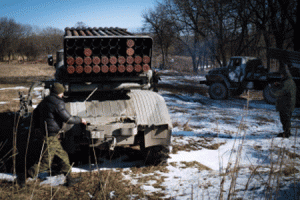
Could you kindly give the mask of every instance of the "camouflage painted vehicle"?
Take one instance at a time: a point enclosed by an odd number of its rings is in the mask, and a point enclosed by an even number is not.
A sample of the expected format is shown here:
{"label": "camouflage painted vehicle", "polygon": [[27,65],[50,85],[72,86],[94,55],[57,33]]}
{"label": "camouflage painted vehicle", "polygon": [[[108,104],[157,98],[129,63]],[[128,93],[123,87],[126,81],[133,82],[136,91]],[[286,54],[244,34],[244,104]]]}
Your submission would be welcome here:
{"label": "camouflage painted vehicle", "polygon": [[[124,29],[114,28],[89,28],[83,29],[65,28],[64,49],[57,52],[56,62],[54,65],[56,69],[55,80],[51,80],[43,82],[44,88],[44,94],[46,94],[52,86],[53,82],[57,81],[63,84],[66,88],[65,97],[66,107],[70,114],[79,116],[84,118],[89,122],[87,126],[65,124],[63,127],[64,131],[63,138],[63,145],[70,154],[75,154],[87,146],[96,148],[113,150],[117,146],[132,146],[139,145],[142,151],[147,153],[148,162],[157,164],[166,159],[170,144],[172,125],[166,104],[162,96],[150,90],[150,81],[152,74],[151,66],[152,38],[148,36],[134,35],[128,32]],[[53,66],[53,56],[48,56],[48,63]]]}
{"label": "camouflage painted vehicle", "polygon": [[[205,80],[201,80],[199,84],[206,84],[209,88],[208,92],[211,99],[224,100],[231,96],[236,96],[240,95],[247,90],[262,90],[265,101],[271,104],[275,104],[276,100],[275,96],[272,93],[278,89],[274,86],[274,82],[278,82],[281,78],[279,72],[270,72],[270,66],[264,67],[261,59],[260,58],[245,56],[236,56],[230,58],[228,66],[210,70],[205,77]],[[283,64],[288,66],[299,91],[300,91],[300,53],[298,52],[271,48],[267,50],[267,58],[279,61]],[[300,103],[300,92],[297,92],[297,102]]]}

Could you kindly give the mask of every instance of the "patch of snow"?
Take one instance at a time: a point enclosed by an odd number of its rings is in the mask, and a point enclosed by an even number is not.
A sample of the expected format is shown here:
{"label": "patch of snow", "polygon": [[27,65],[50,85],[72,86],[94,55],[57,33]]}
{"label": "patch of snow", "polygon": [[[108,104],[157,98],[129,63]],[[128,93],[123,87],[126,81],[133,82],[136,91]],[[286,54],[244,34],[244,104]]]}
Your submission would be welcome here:
{"label": "patch of snow", "polygon": [[[172,144],[174,149],[175,145],[188,145],[192,140],[199,148],[195,150],[181,150],[171,154],[168,160],[167,173],[161,172],[155,172],[164,178],[162,185],[165,190],[153,187],[154,181],[149,181],[141,187],[148,193],[161,192],[165,194],[164,198],[170,198],[178,200],[193,199],[219,199],[221,194],[227,199],[231,185],[236,174],[235,187],[235,198],[252,199],[260,199],[265,197],[268,186],[277,188],[277,177],[280,184],[278,199],[287,199],[290,191],[290,197],[296,195],[297,189],[294,190],[294,183],[299,187],[300,173],[290,175],[274,177],[270,184],[266,184],[270,177],[270,170],[278,172],[275,176],[280,173],[280,155],[277,153],[283,150],[300,155],[300,145],[298,137],[298,131],[295,127],[299,126],[300,122],[299,118],[292,118],[292,137],[284,139],[275,137],[282,129],[278,113],[274,105],[270,105],[261,100],[248,100],[241,98],[231,98],[223,101],[213,100],[203,94],[174,93],[162,90],[158,93],[163,96],[167,104],[172,121],[175,125],[172,131]],[[125,180],[131,180],[131,184],[139,184],[138,179],[146,175],[141,173],[133,174],[130,167],[143,166],[143,161],[125,162],[126,157],[121,157],[113,160],[105,160],[97,165],[84,165],[72,168],[73,173],[103,170],[117,170],[121,168]],[[204,76],[189,76],[174,72],[174,76],[162,76],[162,84],[179,84],[190,85],[192,80],[197,85]],[[184,166],[182,162],[193,162],[193,160],[212,169],[210,170],[200,170],[194,166]],[[298,158],[291,158],[284,156],[284,164],[293,164],[296,169],[300,169],[300,162]],[[204,142],[211,144],[221,144],[218,149],[210,149],[200,144]],[[0,179],[15,180],[12,175],[0,174]],[[292,116],[300,116],[300,109],[296,108]],[[191,128],[188,132],[184,127],[185,123]],[[161,71],[163,75],[172,71]],[[238,171],[233,171],[236,165]],[[49,179],[48,184],[53,184]],[[137,197],[133,193],[132,198]]]}
{"label": "patch of snow", "polygon": [[53,186],[63,185],[65,182],[66,178],[62,173],[61,175],[53,176],[47,176],[45,180],[40,183],[40,185],[47,185],[45,184]]}
{"label": "patch of snow", "polygon": [[16,178],[17,177],[12,174],[6,173],[0,173],[0,179],[3,180],[9,181],[13,182]]}
{"label": "patch of snow", "polygon": [[15,90],[28,89],[27,87],[19,86],[15,87],[3,88],[0,88],[0,91],[5,90]]}

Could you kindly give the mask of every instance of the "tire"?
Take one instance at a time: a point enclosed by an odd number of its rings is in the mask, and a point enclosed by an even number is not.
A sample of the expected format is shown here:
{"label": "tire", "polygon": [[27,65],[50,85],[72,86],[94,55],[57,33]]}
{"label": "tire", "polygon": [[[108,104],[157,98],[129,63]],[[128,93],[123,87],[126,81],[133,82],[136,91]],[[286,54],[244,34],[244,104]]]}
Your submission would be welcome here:
{"label": "tire", "polygon": [[271,93],[274,92],[279,89],[275,89],[277,88],[270,86],[269,84],[267,85],[266,86],[263,91],[263,96],[265,101],[270,104],[275,104],[276,102],[276,97]]}
{"label": "tire", "polygon": [[218,100],[223,100],[228,98],[228,90],[226,86],[222,83],[212,83],[214,84],[210,85],[209,90],[209,94],[210,98]]}
{"label": "tire", "polygon": [[244,88],[240,88],[235,90],[234,89],[231,93],[231,96],[241,96],[239,95],[243,94],[244,90]]}
{"label": "tire", "polygon": [[149,148],[144,148],[144,144],[139,147],[141,148],[141,152],[143,156],[145,165],[147,166],[151,165],[155,166],[160,165],[165,165],[167,162],[168,157],[169,159],[169,146],[160,145],[156,146],[148,147]]}

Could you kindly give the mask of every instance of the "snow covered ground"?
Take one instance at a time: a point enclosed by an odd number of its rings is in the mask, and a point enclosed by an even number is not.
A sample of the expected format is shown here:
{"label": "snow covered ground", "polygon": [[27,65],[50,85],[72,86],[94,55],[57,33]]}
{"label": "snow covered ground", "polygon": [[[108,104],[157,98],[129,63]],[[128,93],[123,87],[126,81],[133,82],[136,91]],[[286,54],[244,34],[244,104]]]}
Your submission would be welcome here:
{"label": "snow covered ground", "polygon": [[[164,171],[157,171],[153,174],[134,173],[131,167],[142,163],[136,162],[122,162],[123,157],[116,160],[104,162],[98,165],[101,170],[108,169],[117,170],[121,168],[125,179],[130,179],[133,184],[138,184],[138,179],[149,176],[156,177],[144,182],[141,187],[148,193],[164,193],[162,198],[183,199],[226,199],[230,198],[251,199],[298,199],[300,192],[298,183],[300,179],[300,147],[297,128],[300,124],[300,108],[296,109],[293,114],[292,125],[292,135],[289,139],[276,138],[277,133],[282,132],[279,116],[274,105],[269,105],[249,92],[249,99],[241,98],[232,98],[222,101],[212,100],[205,94],[190,94],[183,92],[176,92],[169,90],[160,90],[159,94],[163,96],[168,106],[172,121],[174,125],[172,136],[172,152],[168,161],[168,165]],[[166,75],[162,76],[161,84],[197,86],[202,76],[170,76]],[[84,166],[73,168],[73,172],[88,171],[90,167]],[[6,174],[0,174],[1,178],[10,179],[14,178]]]}
{"label": "snow covered ground", "polygon": [[[212,100],[205,95],[196,94],[192,95],[183,93],[179,94],[175,94],[165,91],[160,91],[161,95],[165,98],[173,121],[181,125],[188,122],[190,131],[184,131],[185,127],[181,126],[174,127],[172,145],[183,144],[198,143],[203,149],[188,151],[183,150],[171,155],[168,163],[177,163],[168,166],[169,172],[161,175],[166,177],[165,182],[167,196],[177,199],[218,199],[221,193],[226,200],[230,192],[230,187],[235,188],[235,198],[252,199],[263,199],[272,195],[267,193],[268,186],[273,187],[274,196],[279,190],[278,198],[287,199],[287,195],[291,198],[295,193],[294,182],[297,186],[299,178],[299,173],[282,175],[285,171],[281,168],[293,167],[299,171],[299,159],[300,147],[298,139],[296,127],[300,125],[299,120],[300,109],[298,108],[294,111],[293,116],[298,116],[298,118],[293,118],[292,126],[295,127],[292,131],[292,136],[288,139],[277,138],[276,135],[282,131],[278,113],[276,111],[274,105],[270,105],[261,100],[257,100],[250,95],[250,99],[233,98],[224,101]],[[184,76],[182,77],[164,77],[162,81],[169,84],[174,84],[178,83],[177,78],[184,84],[185,80],[195,80],[195,85],[201,77],[192,77]],[[180,169],[184,162],[192,162],[194,161],[198,162],[210,168],[212,170],[199,170],[195,167],[191,167]],[[222,144],[216,149],[206,148],[202,141],[207,141],[211,144]],[[294,157],[289,155],[294,153]]]}

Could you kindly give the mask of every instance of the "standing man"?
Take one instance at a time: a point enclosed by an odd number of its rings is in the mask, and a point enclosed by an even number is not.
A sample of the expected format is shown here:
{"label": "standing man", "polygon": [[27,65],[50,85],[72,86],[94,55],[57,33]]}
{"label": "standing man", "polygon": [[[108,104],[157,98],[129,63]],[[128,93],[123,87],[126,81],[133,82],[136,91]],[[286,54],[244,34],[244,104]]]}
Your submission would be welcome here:
{"label": "standing man", "polygon": [[[44,151],[41,158],[40,162],[33,165],[28,171],[28,176],[33,178],[37,176],[39,172],[43,172],[49,170],[53,161],[54,157],[57,156],[61,161],[62,166],[61,167],[60,172],[67,176],[67,186],[79,181],[71,178],[70,174],[71,170],[71,166],[69,160],[68,154],[63,148],[61,144],[59,139],[62,128],[63,123],[74,124],[87,124],[86,120],[76,116],[71,116],[65,108],[65,104],[62,98],[64,94],[65,89],[63,85],[59,83],[54,83],[50,91],[50,95],[45,98],[37,107],[34,111],[33,114],[35,124],[35,128],[39,128],[42,133],[43,133],[45,141]],[[25,185],[25,178],[19,178],[19,183]]]}
{"label": "standing man", "polygon": [[277,137],[280,137],[287,138],[291,135],[290,131],[291,127],[291,122],[292,112],[294,111],[296,102],[296,85],[289,71],[286,67],[285,67],[280,70],[281,78],[281,79],[280,83],[275,83],[275,85],[280,88],[275,92],[274,91],[274,95],[276,98],[276,110],[279,111],[280,116],[280,120],[282,124],[283,130],[284,132],[278,134]]}
{"label": "standing man", "polygon": [[152,79],[151,83],[152,81],[151,86],[152,89],[153,87],[153,91],[158,92],[157,86],[159,81],[160,79],[161,81],[161,79],[156,70],[155,68],[153,71]]}

